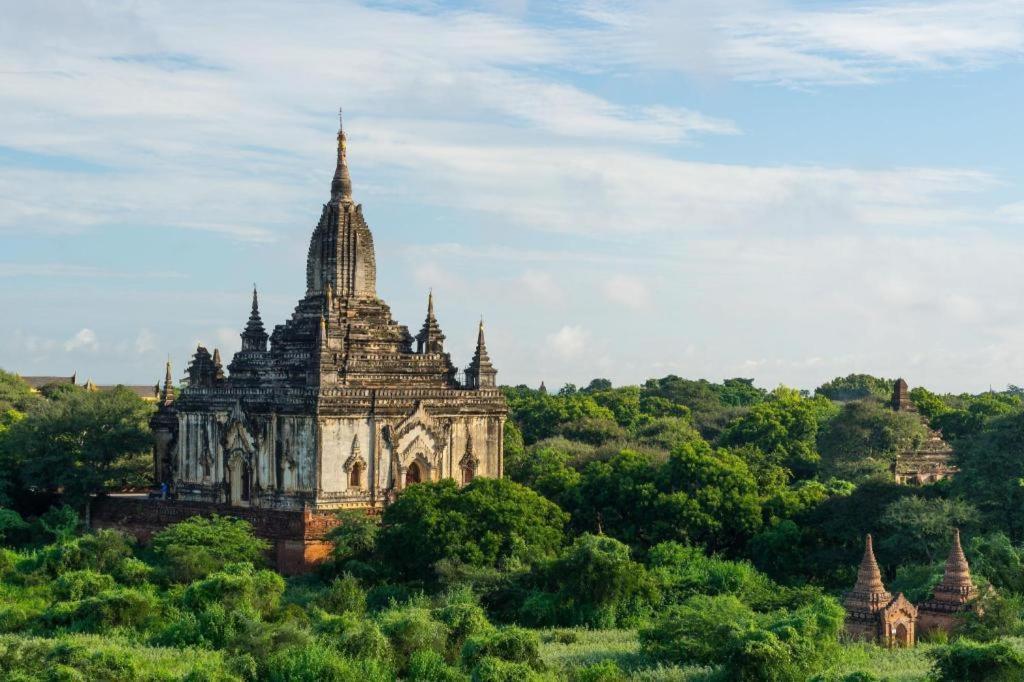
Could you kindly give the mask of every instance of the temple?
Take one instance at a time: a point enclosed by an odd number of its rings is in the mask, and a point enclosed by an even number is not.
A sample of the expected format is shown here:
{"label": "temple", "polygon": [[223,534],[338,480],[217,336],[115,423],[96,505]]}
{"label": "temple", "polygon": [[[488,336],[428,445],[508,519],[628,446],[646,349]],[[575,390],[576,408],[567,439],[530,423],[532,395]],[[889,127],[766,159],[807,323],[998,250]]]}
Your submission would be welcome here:
{"label": "temple", "polygon": [[895,597],[885,589],[877,562],[874,555],[872,538],[869,533],[866,538],[864,555],[858,571],[857,581],[853,589],[845,595],[844,604],[847,613],[845,621],[845,632],[851,638],[877,642],[886,646],[912,646],[916,640],[916,624],[919,610],[900,593]]}
{"label": "temple", "polygon": [[854,588],[844,596],[846,615],[844,631],[847,637],[873,642],[886,646],[914,646],[918,636],[942,632],[949,634],[955,631],[966,613],[980,610],[977,600],[978,592],[972,581],[968,563],[960,542],[959,530],[954,529],[952,546],[942,578],[933,590],[932,598],[915,607],[901,593],[895,597],[885,590],[874,553],[871,534],[867,535],[865,551]]}
{"label": "temple", "polygon": [[943,577],[934,589],[932,598],[921,604],[919,608],[919,629],[922,634],[938,631],[950,632],[956,628],[961,618],[966,612],[977,609],[978,592],[972,581],[969,566],[961,545],[959,530],[954,530],[952,547],[946,563]]}
{"label": "temple", "polygon": [[[295,520],[280,514],[298,514],[307,521],[295,524],[300,564],[311,558],[306,550],[321,539],[311,530],[311,516],[342,508],[379,509],[409,484],[450,478],[463,485],[477,476],[501,477],[503,469],[503,432],[507,411],[486,346],[483,321],[476,330],[476,350],[466,369],[460,373],[444,347],[445,337],[437,320],[433,292],[428,296],[426,318],[417,337],[392,319],[390,308],[377,296],[374,240],[360,204],[354,202],[344,129],[338,129],[337,160],[329,197],[310,239],[306,267],[305,293],[290,318],[267,334],[254,287],[248,319],[241,333],[241,347],[224,370],[219,351],[198,346],[188,367],[185,387],[175,396],[169,367],[151,426],[154,433],[154,470],[172,508],[219,511],[249,518],[269,537],[277,532],[267,526],[286,527]],[[259,512],[280,515],[278,522],[251,518]]]}
{"label": "temple", "polygon": [[892,409],[896,412],[912,414],[921,420],[926,430],[926,436],[923,441],[898,454],[892,464],[893,479],[897,483],[907,485],[924,485],[951,478],[959,471],[954,462],[954,451],[938,430],[932,429],[918,413],[909,396],[909,388],[906,381],[901,378],[895,382],[891,402]]}

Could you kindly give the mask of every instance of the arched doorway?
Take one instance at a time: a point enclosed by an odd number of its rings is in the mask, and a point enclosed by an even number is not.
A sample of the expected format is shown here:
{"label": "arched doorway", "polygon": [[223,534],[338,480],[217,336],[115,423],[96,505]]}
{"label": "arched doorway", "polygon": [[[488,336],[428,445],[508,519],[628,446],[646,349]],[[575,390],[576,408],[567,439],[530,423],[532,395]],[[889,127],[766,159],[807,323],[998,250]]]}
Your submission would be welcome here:
{"label": "arched doorway", "polygon": [[475,468],[470,462],[462,466],[462,472],[463,484],[469,484],[474,479],[475,473]]}
{"label": "arched doorway", "polygon": [[353,489],[358,489],[362,487],[362,472],[363,468],[361,462],[355,462],[352,466],[349,475],[349,487]]}
{"label": "arched doorway", "polygon": [[909,647],[913,644],[910,638],[910,631],[906,624],[901,623],[896,626],[894,634],[894,642],[897,647]]}
{"label": "arched doorway", "polygon": [[242,452],[237,450],[232,452],[228,462],[228,492],[230,503],[234,506],[249,506],[251,497],[252,477],[251,469]]}
{"label": "arched doorway", "polygon": [[418,462],[414,462],[409,465],[406,471],[405,486],[408,486],[422,481],[422,472]]}

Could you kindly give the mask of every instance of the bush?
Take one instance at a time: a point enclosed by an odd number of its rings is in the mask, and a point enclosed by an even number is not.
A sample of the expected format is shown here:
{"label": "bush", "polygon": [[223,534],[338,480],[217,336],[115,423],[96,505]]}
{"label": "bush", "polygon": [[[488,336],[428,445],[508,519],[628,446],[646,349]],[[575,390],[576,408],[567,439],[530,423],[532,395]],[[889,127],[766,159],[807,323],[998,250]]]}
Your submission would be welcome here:
{"label": "bush", "polygon": [[615,662],[609,660],[587,666],[574,671],[570,675],[570,682],[625,682],[628,678]]}
{"label": "bush", "polygon": [[12,510],[0,508],[0,545],[17,546],[27,541],[30,525],[24,521],[18,513]]}
{"label": "bush", "polygon": [[935,659],[934,670],[937,679],[946,682],[958,681],[1011,682],[1018,682],[1024,678],[1024,656],[1009,644],[1001,641],[985,644],[966,639],[961,639],[952,644],[936,649],[932,654]]}
{"label": "bush", "polygon": [[349,574],[344,574],[332,582],[325,591],[314,600],[315,604],[329,613],[340,615],[346,613],[363,614],[366,609],[366,595],[358,580]]}
{"label": "bush", "polygon": [[225,566],[224,570],[211,574],[204,579],[193,583],[186,588],[182,596],[182,604],[196,613],[214,604],[219,605],[230,611],[243,611],[247,610],[266,616],[278,608],[285,585],[280,575],[268,570],[257,570],[251,564],[239,563]]}
{"label": "bush", "polygon": [[444,624],[432,619],[429,610],[421,607],[402,607],[388,610],[380,614],[378,619],[381,630],[391,643],[396,664],[400,670],[405,670],[410,658],[414,652],[421,650],[432,650],[443,654],[446,648],[448,632]]}
{"label": "bush", "polygon": [[487,658],[494,658],[509,662],[525,664],[531,668],[540,669],[541,665],[539,653],[539,638],[536,632],[517,627],[507,627],[468,638],[462,649],[462,660],[467,668],[473,668]]}
{"label": "bush", "polygon": [[447,651],[449,659],[454,659],[457,653],[460,652],[466,640],[473,636],[490,631],[494,628],[488,620],[484,611],[479,605],[471,603],[456,603],[433,610],[431,617],[444,624],[448,632],[448,646]]}
{"label": "bush", "polygon": [[118,587],[78,601],[62,602],[52,605],[43,616],[44,620],[51,625],[68,627],[74,630],[89,632],[102,632],[110,628],[119,627],[143,628],[157,612],[159,605],[157,597],[152,592],[131,588]]}
{"label": "bush", "polygon": [[525,664],[509,662],[496,658],[487,657],[482,659],[473,669],[471,675],[471,682],[538,682],[543,678],[529,666]]}
{"label": "bush", "polygon": [[444,657],[435,651],[425,650],[414,653],[410,659],[408,670],[407,679],[417,682],[464,682],[469,678],[464,673],[446,663]]}
{"label": "bush", "polygon": [[253,535],[251,524],[242,520],[214,515],[208,518],[196,516],[168,527],[154,536],[152,547],[158,561],[172,581],[186,583],[202,578],[232,563],[245,562],[262,565],[264,552],[269,548],[269,543]]}
{"label": "bush", "polygon": [[268,661],[264,678],[269,682],[388,682],[394,679],[392,672],[379,662],[370,660],[355,661],[345,658],[324,645],[314,644],[309,646],[285,648],[273,654]]}
{"label": "bush", "polygon": [[[560,624],[581,625],[600,628],[634,624],[639,616],[649,612],[652,604],[659,598],[644,566],[631,560],[629,548],[614,538],[583,534],[546,570],[548,575],[558,587],[558,603],[561,613]],[[537,617],[548,604],[535,602],[529,605],[531,615]]]}
{"label": "bush", "polygon": [[338,618],[338,626],[337,639],[335,643],[338,649],[348,656],[355,659],[373,659],[383,661],[391,660],[391,644],[376,622],[359,617],[353,614],[347,614]]}
{"label": "bush", "polygon": [[60,541],[44,548],[37,557],[37,564],[50,575],[58,576],[66,572],[90,569],[100,573],[113,574],[123,560],[132,556],[132,538],[120,532],[111,530],[100,530],[79,537]]}
{"label": "bush", "polygon": [[72,600],[76,601],[97,595],[103,591],[112,589],[116,586],[113,577],[89,570],[83,570],[69,572],[62,575],[53,583],[53,593],[59,600]]}
{"label": "bush", "polygon": [[835,646],[844,616],[844,610],[831,598],[820,597],[812,603],[791,611],[782,610],[758,615],[732,595],[693,597],[680,607],[671,608],[649,628],[640,633],[642,650],[654,659],[670,662],[722,666],[727,679],[794,681],[803,680],[820,669]]}
{"label": "bush", "polygon": [[658,661],[682,664],[713,665],[721,663],[728,649],[744,630],[755,625],[757,618],[756,614],[736,597],[731,595],[708,596],[700,595],[689,598],[684,604],[671,607],[649,627],[640,631],[641,648],[646,655]]}

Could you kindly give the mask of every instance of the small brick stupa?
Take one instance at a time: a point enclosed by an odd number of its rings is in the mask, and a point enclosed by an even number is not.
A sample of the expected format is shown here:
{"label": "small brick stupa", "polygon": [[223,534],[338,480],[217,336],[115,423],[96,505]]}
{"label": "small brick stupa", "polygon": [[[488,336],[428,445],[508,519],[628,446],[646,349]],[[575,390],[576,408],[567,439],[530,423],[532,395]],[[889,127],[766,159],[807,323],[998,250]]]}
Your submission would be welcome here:
{"label": "small brick stupa", "polygon": [[946,565],[943,577],[934,590],[933,598],[920,605],[920,627],[922,634],[939,630],[950,632],[956,628],[962,615],[966,612],[977,608],[974,603],[978,596],[978,592],[972,581],[969,566],[961,545],[959,531],[954,529],[953,544]]}
{"label": "small brick stupa", "polygon": [[885,646],[914,646],[916,636],[917,608],[900,593],[895,598],[885,589],[873,550],[872,538],[869,533],[866,537],[865,552],[859,568],[857,580],[853,589],[845,595],[844,604],[847,613],[843,629],[850,638],[876,642]]}

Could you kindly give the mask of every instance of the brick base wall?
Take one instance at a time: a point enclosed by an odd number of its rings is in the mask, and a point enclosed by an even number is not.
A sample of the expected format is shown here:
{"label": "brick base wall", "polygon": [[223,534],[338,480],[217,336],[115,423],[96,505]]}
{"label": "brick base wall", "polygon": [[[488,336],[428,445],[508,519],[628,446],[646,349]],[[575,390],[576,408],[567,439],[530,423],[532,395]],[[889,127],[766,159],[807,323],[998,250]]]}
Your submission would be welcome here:
{"label": "brick base wall", "polygon": [[286,511],[235,507],[217,504],[150,499],[142,497],[104,497],[93,500],[90,518],[92,527],[116,529],[130,534],[145,543],[157,532],[170,525],[194,516],[206,516],[217,514],[242,519],[252,524],[255,535],[269,541],[272,546],[270,557],[276,569],[286,576],[307,573],[330,556],[334,544],[326,540],[327,533],[341,523],[333,515],[303,511]]}

